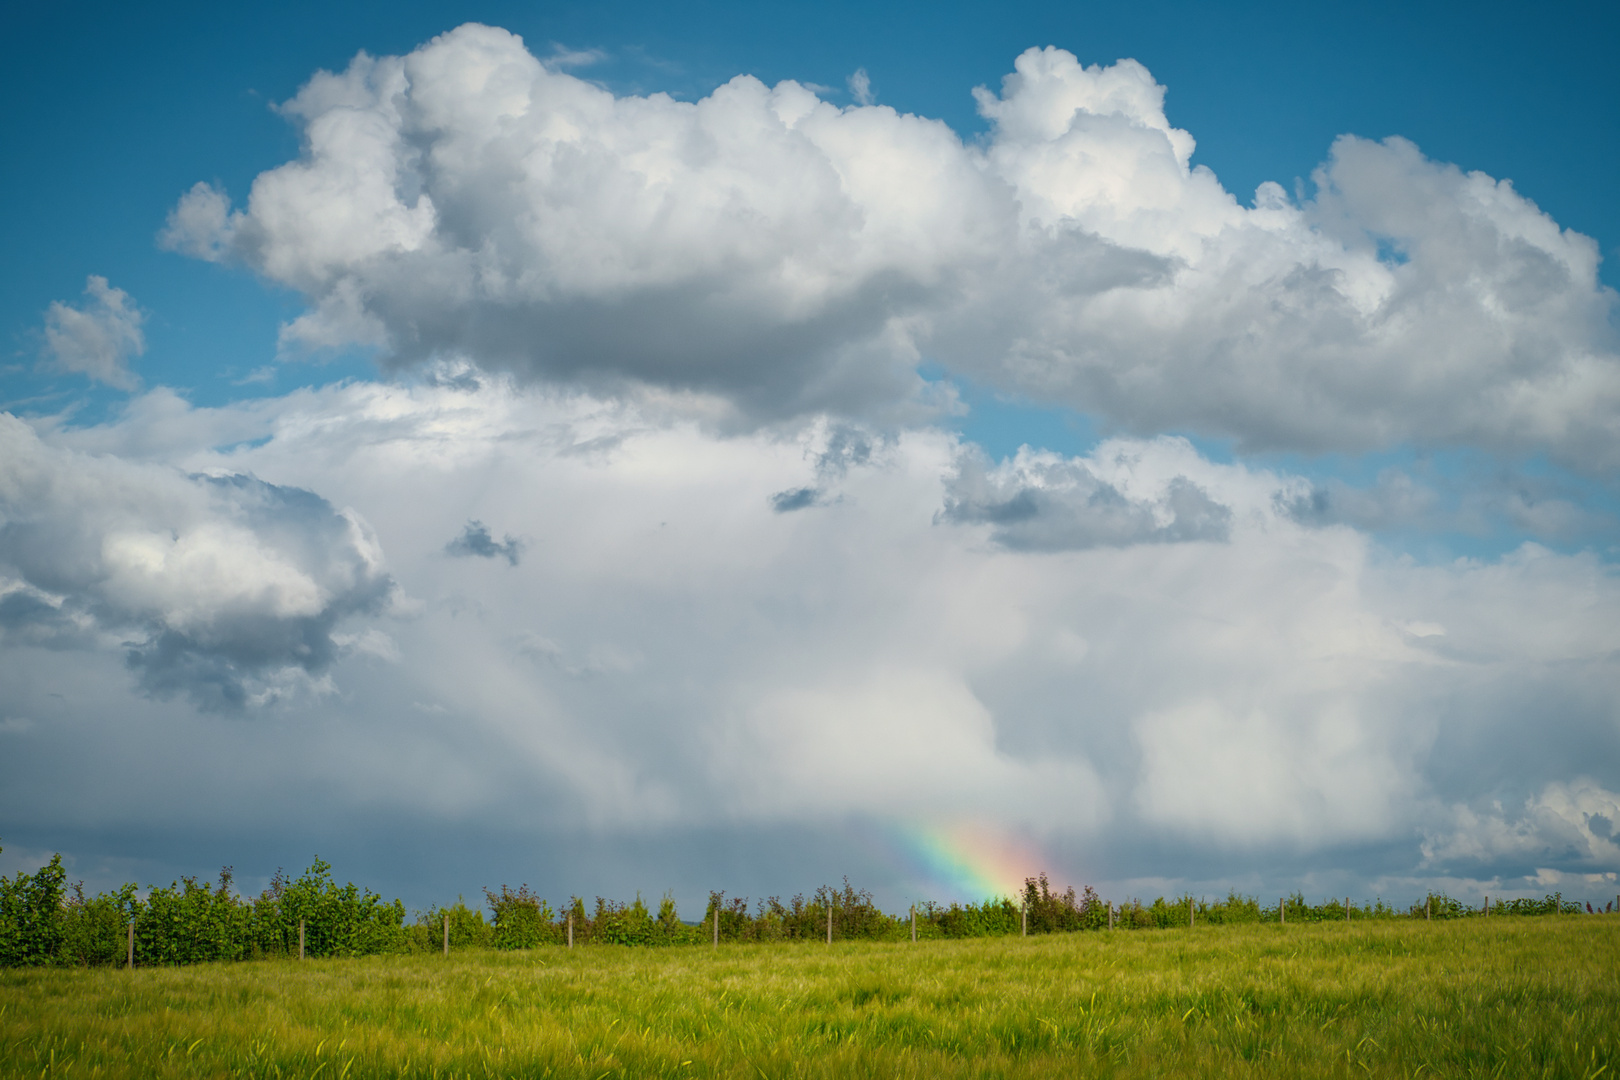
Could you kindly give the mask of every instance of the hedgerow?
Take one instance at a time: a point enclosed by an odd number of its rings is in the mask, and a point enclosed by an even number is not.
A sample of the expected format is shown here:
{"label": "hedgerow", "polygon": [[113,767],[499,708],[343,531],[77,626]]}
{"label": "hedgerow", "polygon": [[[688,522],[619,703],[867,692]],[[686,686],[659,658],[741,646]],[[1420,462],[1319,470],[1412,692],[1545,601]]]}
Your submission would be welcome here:
{"label": "hedgerow", "polygon": [[[597,896],[593,907],[577,896],[557,910],[527,886],[484,891],[490,916],[464,902],[422,910],[407,927],[404,905],[352,884],[337,885],[327,862],[318,858],[298,879],[277,872],[257,898],[238,895],[228,866],[212,887],[190,877],[141,892],[133,883],[112,892],[87,897],[80,882],[71,888],[59,854],[35,873],[0,879],[0,967],[128,963],[130,926],[134,928],[134,963],[144,966],[300,955],[315,957],[435,951],[468,948],[525,949],[569,943],[647,947],[733,942],[809,942],[833,940],[889,941],[1049,934],[1117,929],[1166,929],[1196,924],[1331,921],[1377,919],[1457,919],[1487,914],[1437,892],[1402,912],[1382,902],[1359,906],[1334,899],[1313,906],[1298,892],[1272,906],[1234,892],[1215,902],[1187,896],[1109,904],[1091,888],[1056,892],[1044,874],[1028,879],[1019,898],[997,897],[978,903],[923,903],[901,916],[884,913],[865,889],[825,886],[785,902],[773,895],[755,903],[713,891],[701,922],[685,923],[667,893],[654,913],[639,895],[628,905]],[[1596,910],[1553,894],[1542,900],[1497,900],[1488,914],[1524,916],[1572,914]]]}
{"label": "hedgerow", "polygon": [[0,879],[0,966],[91,965],[127,962],[132,925],[136,963],[166,965],[299,954],[301,929],[304,955],[314,957],[406,951],[410,944],[402,924],[406,909],[398,900],[385,904],[378,895],[351,884],[338,886],[330,876],[330,865],[319,858],[295,880],[278,872],[261,896],[246,899],[233,891],[232,869],[226,867],[213,887],[188,876],[167,886],[149,886],[144,899],[135,885],[127,884],[115,892],[86,897],[81,883],[68,890],[59,854],[36,873]]}

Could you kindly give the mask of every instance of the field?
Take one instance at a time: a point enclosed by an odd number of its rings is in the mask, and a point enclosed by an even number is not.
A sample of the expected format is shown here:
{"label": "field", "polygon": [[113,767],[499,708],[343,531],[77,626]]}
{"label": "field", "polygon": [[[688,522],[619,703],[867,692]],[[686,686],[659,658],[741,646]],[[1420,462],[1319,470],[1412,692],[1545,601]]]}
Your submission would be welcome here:
{"label": "field", "polygon": [[562,1077],[931,1077],[1166,1076],[1611,1077],[1620,1072],[1620,916],[1285,926],[1263,925],[926,942],[753,945],[651,949],[610,946],[248,962],[145,969],[79,968],[0,971],[0,1072],[7,1076]]}

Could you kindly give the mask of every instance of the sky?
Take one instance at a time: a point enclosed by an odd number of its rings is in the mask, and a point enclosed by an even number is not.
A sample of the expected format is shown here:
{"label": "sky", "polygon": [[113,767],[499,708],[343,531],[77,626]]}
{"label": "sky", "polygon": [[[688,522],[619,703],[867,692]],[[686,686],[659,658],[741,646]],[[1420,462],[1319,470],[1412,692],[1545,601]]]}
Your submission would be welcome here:
{"label": "sky", "polygon": [[1183,893],[1418,898],[1620,893],[1620,216],[1609,180],[1620,166],[1620,14],[1602,5],[1269,5],[421,4],[33,5],[1,45],[7,160],[0,185],[0,873],[34,869],[55,851],[90,889],[234,871],[249,891],[314,859],[415,909],[526,882],[551,899],[672,895],[695,918],[712,889],[759,900],[848,879],[886,904],[986,899],[1037,873],[1117,900]]}

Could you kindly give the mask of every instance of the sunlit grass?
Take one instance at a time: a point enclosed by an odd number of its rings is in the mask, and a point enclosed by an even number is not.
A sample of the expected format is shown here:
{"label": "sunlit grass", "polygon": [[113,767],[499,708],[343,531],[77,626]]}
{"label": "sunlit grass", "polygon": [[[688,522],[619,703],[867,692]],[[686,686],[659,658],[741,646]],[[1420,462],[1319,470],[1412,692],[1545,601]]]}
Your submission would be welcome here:
{"label": "sunlit grass", "polygon": [[0,1071],[9,1076],[380,1076],[735,1077],[1299,1076],[1608,1077],[1620,1072],[1620,916],[1350,925],[1212,927],[1187,930],[892,944],[853,943],[651,949],[613,947],[221,964],[172,969],[0,971]]}

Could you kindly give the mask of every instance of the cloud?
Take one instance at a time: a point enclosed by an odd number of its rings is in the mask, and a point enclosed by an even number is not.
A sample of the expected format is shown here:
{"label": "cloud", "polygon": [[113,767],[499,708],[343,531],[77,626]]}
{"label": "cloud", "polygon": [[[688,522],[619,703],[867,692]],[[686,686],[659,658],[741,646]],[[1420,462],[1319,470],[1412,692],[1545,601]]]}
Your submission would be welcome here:
{"label": "cloud", "polygon": [[45,322],[46,351],[51,365],[58,370],[86,375],[93,379],[121,389],[134,389],[140,381],[126,366],[130,357],[141,355],[146,347],[141,327],[145,317],[125,291],[110,286],[106,278],[92,275],[87,280],[84,302],[76,306],[54,300],[46,311]]}
{"label": "cloud", "polygon": [[1563,542],[1592,542],[1615,533],[1616,517],[1590,504],[1603,502],[1566,476],[1546,475],[1503,466],[1482,470],[1476,467],[1455,469],[1455,476],[1425,465],[1423,478],[1399,467],[1382,469],[1371,486],[1358,486],[1331,478],[1281,496],[1281,510],[1302,523],[1321,525],[1340,523],[1371,531],[1415,530],[1458,533],[1480,537],[1511,535]]}
{"label": "cloud", "polygon": [[[639,885],[698,895],[731,872],[733,845],[819,835],[882,888],[899,890],[912,872],[891,831],[965,821],[1030,846],[1065,880],[1121,880],[1166,873],[1302,888],[1317,870],[1359,893],[1379,876],[1603,867],[1583,858],[1442,856],[1463,828],[1449,808],[1509,805],[1584,777],[1612,791],[1619,579],[1601,559],[1526,545],[1502,558],[1425,563],[1383,550],[1350,524],[1301,521],[1285,508],[1309,483],[1286,473],[1208,460],[1188,440],[1115,438],[1078,457],[1027,451],[996,464],[935,428],[874,435],[843,422],[817,421],[732,434],[616,398],[543,391],[489,378],[475,388],[355,382],[205,410],[146,394],[114,422],[28,438],[16,423],[0,462],[50,461],[50,496],[7,496],[53,530],[33,547],[8,516],[0,554],[27,597],[84,623],[49,624],[36,613],[0,647],[0,715],[33,719],[21,757],[0,755],[0,816],[27,798],[37,814],[129,822],[135,783],[218,799],[221,829],[319,830],[341,817],[379,849],[434,828],[489,839],[491,861],[592,837],[558,890],[583,888],[613,867],[668,867]],[[292,706],[266,701],[276,738],[197,716],[189,701],[132,695],[119,641],[134,638],[158,665],[162,628],[186,634],[195,667],[228,659],[248,698],[281,692],[280,671],[322,683]],[[206,530],[241,529],[212,550],[275,565],[212,576],[179,559],[109,562],[110,537],[137,534],[159,549],[203,544]],[[362,568],[348,521],[368,521],[415,613],[373,638],[363,611],[383,571]],[[482,559],[444,557],[446,538],[491,520],[528,543],[520,572],[491,575]],[[343,608],[356,616],[333,627],[310,669],[285,641]],[[161,803],[140,808],[137,820],[171,838],[192,827]],[[101,778],[69,808],[39,784],[85,774]],[[1039,512],[1009,523],[983,513],[1027,491]],[[815,509],[775,513],[773,493],[821,491]],[[111,738],[126,717],[140,716],[141,747]],[[645,854],[666,844],[686,845],[680,866]],[[278,533],[243,507],[262,507],[287,523]],[[238,656],[268,638],[264,668]]]}
{"label": "cloud", "polygon": [[812,448],[807,448],[805,455],[815,463],[816,483],[773,493],[770,498],[771,507],[779,514],[836,502],[838,497],[830,492],[851,468],[869,465],[882,439],[867,430],[845,423],[832,423],[823,421],[813,425]]}
{"label": "cloud", "polygon": [[858,106],[869,106],[873,104],[875,99],[873,94],[870,77],[863,66],[848,77],[847,84],[850,95]]}
{"label": "cloud", "polygon": [[992,538],[1007,547],[1023,550],[1059,550],[1153,542],[1224,541],[1229,538],[1233,513],[1230,507],[1215,501],[1197,482],[1182,475],[1143,477],[1132,471],[1124,474],[1130,485],[1125,491],[1103,475],[1120,475],[1123,456],[1194,456],[1185,440],[1161,439],[1157,445],[1123,441],[1104,444],[1090,460],[1021,449],[1016,458],[993,468],[975,447],[960,457],[956,475],[948,482],[942,520],[958,523],[992,525]]}
{"label": "cloud", "polygon": [[1428,866],[1490,872],[1504,870],[1514,876],[1577,874],[1620,873],[1620,796],[1586,775],[1552,783],[1528,798],[1516,812],[1505,811],[1499,801],[1483,812],[1464,803],[1450,808],[1446,826],[1431,832],[1422,848]]}
{"label": "cloud", "polygon": [[1195,140],[1165,117],[1165,89],[1135,60],[1087,68],[1062,49],[1027,50],[997,92],[976,91],[991,132],[968,145],[940,122],[865,103],[840,110],[799,83],[736,78],[694,104],[659,95],[621,98],[539,61],[505,30],[467,24],[402,57],[357,57],[343,73],[318,73],[282,111],[303,128],[304,156],[257,176],[244,208],[232,210],[217,187],[194,186],[170,215],[169,244],[207,258],[230,257],[305,295],[310,308],[284,329],[287,348],[374,347],[394,367],[448,357],[550,384],[710,395],[745,424],[828,411],[856,417],[917,417],[939,407],[914,371],[922,357],[1041,401],[1061,402],[1143,434],[1177,428],[1231,437],[1243,448],[1354,450],[1408,443],[1545,451],[1562,461],[1600,470],[1620,462],[1614,293],[1598,284],[1596,244],[1559,226],[1508,183],[1426,159],[1409,141],[1339,138],[1302,203],[1268,182],[1245,207],[1191,158]]}
{"label": "cloud", "polygon": [[346,617],[379,613],[395,591],[373,533],[354,512],[340,511],[307,490],[269,484],[240,474],[200,475],[50,447],[24,422],[0,413],[0,624],[7,647],[28,644],[121,652],[147,692],[160,696],[184,694],[207,709],[231,709],[278,694],[324,672],[338,656],[332,629]]}
{"label": "cloud", "polygon": [[524,545],[521,540],[508,535],[500,542],[496,542],[487,528],[482,522],[474,520],[468,522],[462,534],[446,544],[445,552],[453,556],[491,558],[505,558],[512,567],[518,566]]}
{"label": "cloud", "polygon": [[[199,234],[185,222],[218,222],[219,190],[195,187],[175,210],[177,243],[196,251],[221,249],[311,297],[311,310],[286,328],[289,345],[381,344],[396,364],[464,354],[484,366],[548,380],[610,386],[627,382],[720,394],[758,415],[795,414],[827,406],[855,411],[905,398],[922,387],[899,321],[921,296],[940,286],[935,242],[977,232],[974,190],[986,183],[945,126],[880,110],[851,119],[793,82],[772,89],[740,77],[694,106],[664,97],[620,100],[580,79],[545,68],[506,32],[470,25],[405,58],[359,59],[344,74],[316,77],[283,111],[304,125],[312,156],[258,177],[247,207]],[[944,172],[936,181],[969,197],[921,204],[904,197],[885,173],[849,156],[879,131],[902,154],[933,160]],[[870,217],[845,188],[861,174],[870,198],[911,211]],[[805,124],[852,145],[829,153],[799,128]]]}
{"label": "cloud", "polygon": [[230,201],[226,195],[209,183],[198,181],[183,197],[167,216],[165,227],[157,237],[161,247],[207,261],[220,261],[228,255],[234,236],[234,221],[231,216]]}
{"label": "cloud", "polygon": [[1287,495],[1281,509],[1297,520],[1320,525],[1342,523],[1369,530],[1415,525],[1435,516],[1438,493],[1420,483],[1407,473],[1397,469],[1386,469],[1381,471],[1372,487],[1359,487],[1335,480],[1313,485],[1308,491],[1297,491]]}
{"label": "cloud", "polygon": [[[1165,120],[1162,88],[1135,62],[1084,69],[1066,52],[1026,51],[998,95],[980,91],[980,110],[995,125],[986,162],[1016,189],[1026,235],[1048,237],[1049,251],[1030,241],[1026,272],[1007,277],[993,304],[966,304],[950,338],[963,367],[973,363],[1037,398],[1063,401],[1143,432],[1182,426],[1235,438],[1243,449],[1358,450],[1402,443],[1475,445],[1501,451],[1546,446],[1568,463],[1617,460],[1611,419],[1620,400],[1620,370],[1611,320],[1616,296],[1596,280],[1597,250],[1591,239],[1563,230],[1506,182],[1429,161],[1408,141],[1341,137],[1314,176],[1316,197],[1295,205],[1277,184],[1261,184],[1251,208],[1241,206],[1205,167],[1188,167],[1194,141]],[[1125,288],[1075,289],[1057,245],[1085,235],[1165,260],[1166,272]],[[984,310],[1001,311],[999,333],[974,332]]]}
{"label": "cloud", "polygon": [[770,498],[773,510],[778,513],[786,513],[815,506],[820,502],[821,493],[816,487],[801,487],[775,493]]}
{"label": "cloud", "polygon": [[543,59],[548,68],[557,70],[594,65],[606,60],[608,54],[603,50],[594,48],[580,49],[571,49],[557,43],[553,43],[551,52]]}

